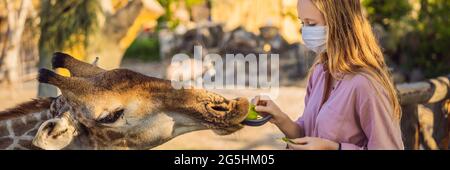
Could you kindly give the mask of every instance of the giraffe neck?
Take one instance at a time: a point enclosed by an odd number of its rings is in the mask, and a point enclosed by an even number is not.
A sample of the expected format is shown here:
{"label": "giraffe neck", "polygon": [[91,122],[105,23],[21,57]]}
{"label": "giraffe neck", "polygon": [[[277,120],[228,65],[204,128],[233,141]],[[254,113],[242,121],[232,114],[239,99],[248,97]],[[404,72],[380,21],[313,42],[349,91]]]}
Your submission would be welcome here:
{"label": "giraffe neck", "polygon": [[12,150],[19,149],[23,150],[34,149],[39,149],[32,145],[32,141],[40,125],[45,121],[52,117],[49,110],[44,111],[31,114],[21,117],[13,119],[8,120],[0,121],[0,150]]}

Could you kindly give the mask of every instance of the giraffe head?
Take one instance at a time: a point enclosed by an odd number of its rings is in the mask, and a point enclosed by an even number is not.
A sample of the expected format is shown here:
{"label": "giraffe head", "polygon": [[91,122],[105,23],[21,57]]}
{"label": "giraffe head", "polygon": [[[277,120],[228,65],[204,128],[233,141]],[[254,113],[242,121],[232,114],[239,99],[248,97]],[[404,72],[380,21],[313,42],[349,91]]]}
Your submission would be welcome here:
{"label": "giraffe head", "polygon": [[66,68],[71,72],[71,77],[64,77],[46,69],[40,69],[38,80],[42,83],[48,83],[56,86],[61,90],[64,100],[68,106],[66,110],[61,110],[59,115],[43,123],[39,129],[33,141],[34,145],[46,149],[148,149],[161,144],[179,135],[189,132],[198,130],[211,129],[220,135],[230,134],[242,128],[241,123],[247,115],[248,101],[243,98],[229,100],[219,95],[200,89],[173,89],[170,81],[146,76],[126,69],[118,69],[107,71],[95,66],[77,60],[67,54],[55,53],[52,62],[54,68]]}

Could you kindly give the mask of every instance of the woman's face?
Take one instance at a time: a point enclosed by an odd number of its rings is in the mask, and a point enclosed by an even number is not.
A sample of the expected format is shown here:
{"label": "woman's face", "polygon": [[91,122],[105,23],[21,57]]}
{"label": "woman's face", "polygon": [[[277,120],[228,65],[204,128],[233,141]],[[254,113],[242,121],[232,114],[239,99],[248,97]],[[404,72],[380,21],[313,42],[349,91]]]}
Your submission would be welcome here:
{"label": "woman's face", "polygon": [[298,6],[297,4],[298,14],[299,18],[304,26],[325,26],[326,24],[323,14],[320,11],[312,2],[311,0],[298,0]]}

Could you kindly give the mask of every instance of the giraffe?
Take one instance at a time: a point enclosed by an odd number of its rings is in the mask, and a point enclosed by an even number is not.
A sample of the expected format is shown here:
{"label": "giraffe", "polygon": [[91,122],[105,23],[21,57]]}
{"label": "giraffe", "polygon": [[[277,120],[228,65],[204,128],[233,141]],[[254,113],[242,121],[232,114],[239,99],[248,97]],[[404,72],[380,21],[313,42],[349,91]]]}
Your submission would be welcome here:
{"label": "giraffe", "polygon": [[[17,106],[18,109],[14,109],[6,110],[10,113],[15,115],[0,114],[0,123],[0,149],[7,150],[14,150],[18,149],[22,150],[35,149],[40,149],[32,144],[32,141],[41,124],[46,120],[53,118],[53,115],[57,115],[61,111],[64,109],[67,111],[68,107],[63,101],[61,96],[56,98],[47,98],[35,99]],[[12,116],[21,116],[17,117],[10,118]]]}
{"label": "giraffe", "polygon": [[39,126],[44,120],[49,118],[48,112],[42,112],[34,114],[30,116],[24,117],[17,119],[12,120],[8,120],[0,122],[0,149],[7,149],[5,150],[18,149],[23,150],[36,148],[30,144],[34,137],[33,134],[37,132]]}
{"label": "giraffe", "polygon": [[[227,135],[235,132],[243,128],[242,121],[246,118],[249,101],[245,98],[227,99],[219,95],[203,89],[186,88],[176,89],[172,87],[171,81],[146,76],[142,74],[125,69],[105,70],[93,65],[78,60],[67,54],[57,52],[53,55],[52,62],[53,68],[67,68],[72,76],[68,77],[59,75],[48,69],[40,69],[38,77],[39,82],[57,86],[61,91],[61,96],[54,98],[44,98],[31,101],[0,113],[0,149],[33,149],[37,148],[46,149],[150,149],[166,142],[180,135],[194,131],[210,129],[219,135]],[[16,124],[21,124],[18,128],[26,129],[19,133],[15,131]]]}

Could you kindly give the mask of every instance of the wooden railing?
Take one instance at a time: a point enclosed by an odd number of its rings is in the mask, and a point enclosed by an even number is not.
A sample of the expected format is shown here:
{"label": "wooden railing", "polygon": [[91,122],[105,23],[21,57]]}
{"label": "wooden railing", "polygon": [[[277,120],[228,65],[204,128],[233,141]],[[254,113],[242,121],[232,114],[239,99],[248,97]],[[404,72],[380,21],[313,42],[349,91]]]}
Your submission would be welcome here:
{"label": "wooden railing", "polygon": [[435,78],[422,82],[401,84],[397,85],[397,90],[399,91],[400,101],[403,110],[401,125],[405,147],[407,149],[449,149],[449,145],[450,103],[450,75],[446,76]]}

